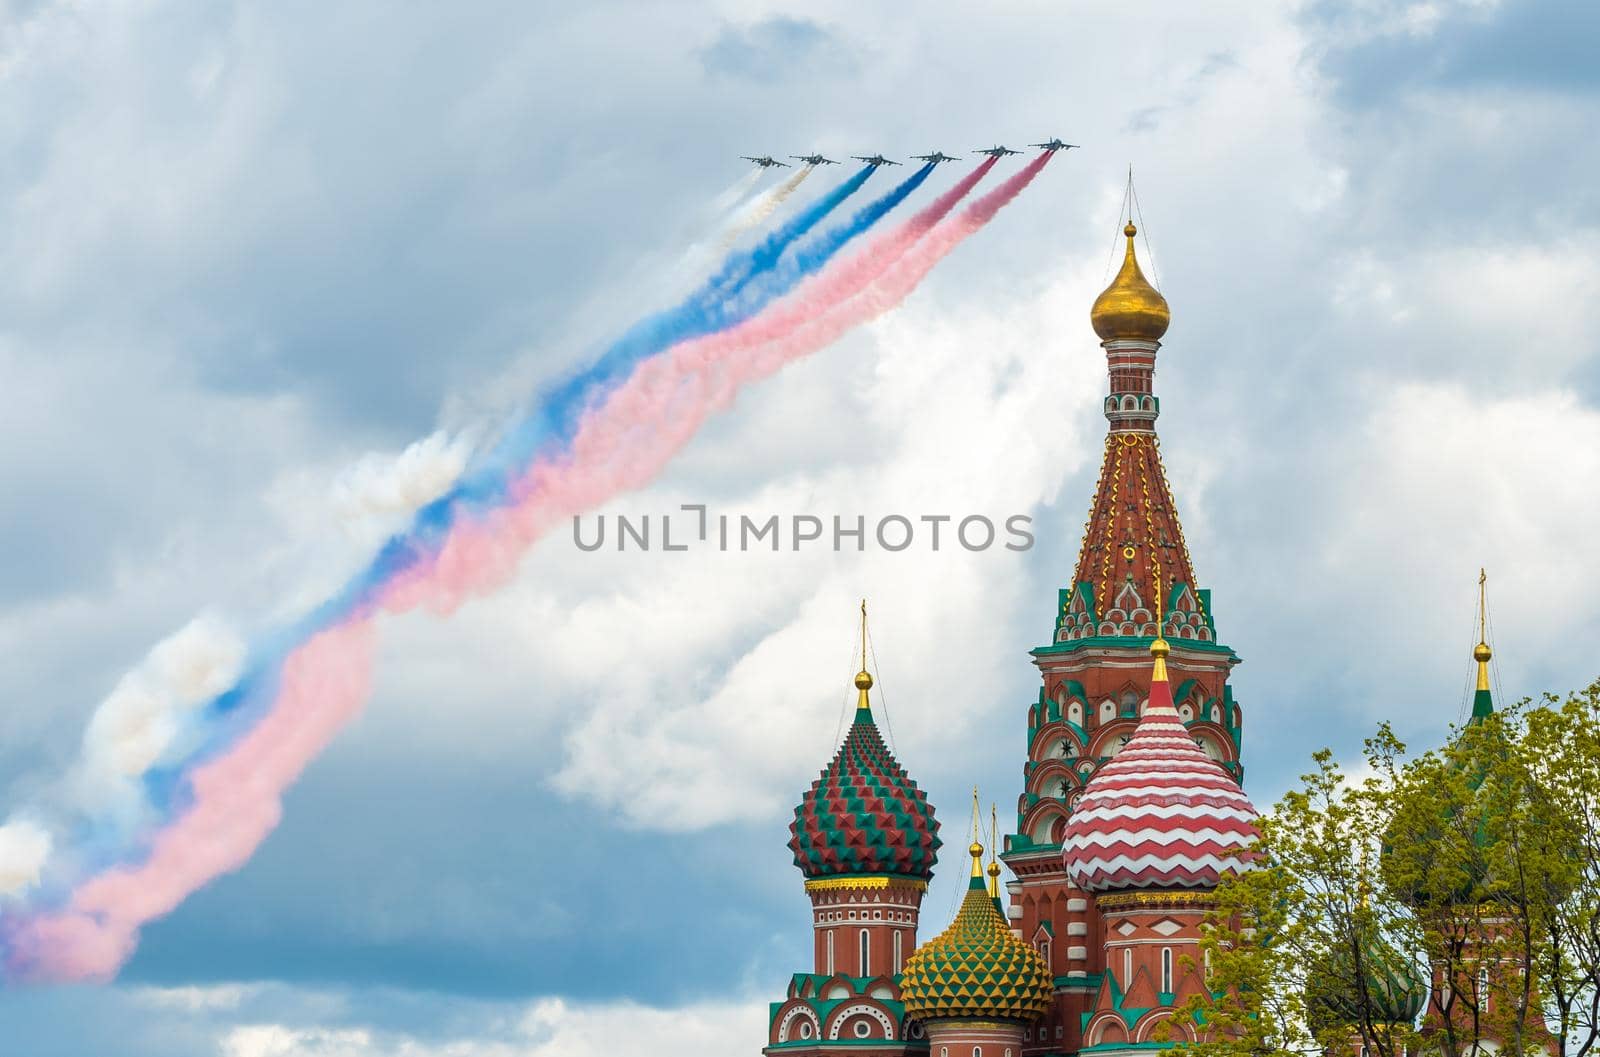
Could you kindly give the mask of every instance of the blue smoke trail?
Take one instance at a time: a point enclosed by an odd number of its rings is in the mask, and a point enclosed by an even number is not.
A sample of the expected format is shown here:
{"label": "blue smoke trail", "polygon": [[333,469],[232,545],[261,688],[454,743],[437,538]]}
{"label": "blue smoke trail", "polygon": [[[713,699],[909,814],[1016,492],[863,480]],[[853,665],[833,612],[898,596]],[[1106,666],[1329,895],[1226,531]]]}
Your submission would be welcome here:
{"label": "blue smoke trail", "polygon": [[[926,179],[933,166],[924,166],[891,191],[808,244],[796,245],[864,184],[876,169],[866,166],[752,248],[732,254],[706,283],[675,307],[642,320],[604,351],[598,361],[548,392],[528,416],[442,496],[416,511],[408,528],[390,538],[368,565],[326,600],[299,619],[270,630],[253,642],[246,665],[235,684],[202,706],[193,716],[189,749],[149,770],[138,779],[146,806],[162,819],[179,815],[195,798],[190,778],[194,768],[223,754],[270,711],[278,697],[287,658],[319,633],[371,609],[380,590],[400,574],[437,551],[462,513],[489,509],[508,498],[510,485],[542,447],[567,440],[594,399],[626,376],[641,361],[681,341],[719,331],[743,321],[790,290],[906,198]],[[80,819],[71,836],[76,873],[93,875],[112,865],[137,863],[148,851],[148,833],[133,832],[110,816]],[[54,877],[39,894],[37,905],[48,906],[60,900],[73,881]]]}
{"label": "blue smoke trail", "polygon": [[282,666],[289,654],[311,637],[368,607],[384,585],[440,548],[462,512],[492,508],[505,500],[511,482],[543,446],[570,437],[585,409],[643,360],[683,340],[721,330],[745,320],[827,263],[848,242],[872,226],[924,182],[934,166],[927,165],[843,222],[802,246],[795,245],[867,181],[875,168],[866,166],[751,249],[733,253],[707,282],[677,305],[637,323],[605,350],[597,362],[550,390],[501,442],[444,494],[415,511],[409,526],[389,539],[365,568],[310,613],[257,643],[248,666],[234,686],[204,706],[205,738],[185,759],[147,774],[143,782],[146,795],[164,816],[181,810],[189,795],[183,778],[191,769],[223,751],[258,722],[276,699]]}

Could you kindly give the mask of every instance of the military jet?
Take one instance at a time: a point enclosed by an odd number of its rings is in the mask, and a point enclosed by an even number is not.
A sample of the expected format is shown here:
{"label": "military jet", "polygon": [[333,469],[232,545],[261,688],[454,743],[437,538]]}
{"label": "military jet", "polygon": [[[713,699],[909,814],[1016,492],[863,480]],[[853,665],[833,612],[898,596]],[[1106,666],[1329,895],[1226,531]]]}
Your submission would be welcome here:
{"label": "military jet", "polygon": [[1020,151],[1009,149],[1003,146],[998,145],[987,149],[977,150],[972,153],[982,154],[997,158],[1021,153]]}
{"label": "military jet", "polygon": [[776,160],[770,156],[741,156],[742,160],[749,161],[762,168],[779,167],[789,167],[787,163]]}
{"label": "military jet", "polygon": [[958,160],[958,158],[944,154],[943,152],[937,151],[930,154],[913,156],[917,160],[921,160],[936,165],[943,162],[950,162]]}
{"label": "military jet", "polygon": [[858,160],[864,162],[873,167],[888,165],[899,165],[900,163],[886,158],[880,154],[876,154],[871,156],[852,156],[853,160]]}
{"label": "military jet", "polygon": [[810,155],[796,156],[789,156],[794,159],[802,161],[811,166],[837,164],[838,162],[827,158],[818,153],[808,154]]}
{"label": "military jet", "polygon": [[1065,143],[1057,137],[1046,142],[1031,144],[1031,146],[1042,148],[1049,152],[1054,152],[1060,150],[1071,150],[1079,145]]}

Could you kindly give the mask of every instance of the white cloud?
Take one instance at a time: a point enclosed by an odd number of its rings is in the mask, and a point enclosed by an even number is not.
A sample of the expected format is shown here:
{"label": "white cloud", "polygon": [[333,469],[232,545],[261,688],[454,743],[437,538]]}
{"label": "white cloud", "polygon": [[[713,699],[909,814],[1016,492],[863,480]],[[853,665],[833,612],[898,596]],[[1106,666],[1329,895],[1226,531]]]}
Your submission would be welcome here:
{"label": "white cloud", "polygon": [[149,987],[132,989],[131,995],[135,1002],[153,1008],[185,1011],[189,1013],[224,1012],[238,1009],[246,1000],[259,993],[259,987],[243,984],[224,984],[208,986]]}
{"label": "white cloud", "polygon": [[301,1026],[271,1023],[241,1025],[226,1030],[219,1042],[224,1057],[546,1057],[609,1057],[646,1039],[650,1053],[664,1057],[733,1057],[758,1049],[765,1034],[765,1009],[760,1003],[705,1003],[673,1008],[651,1007],[633,1003],[587,1004],[545,998],[519,1012],[508,1008],[475,1033],[430,1040],[369,1027]]}

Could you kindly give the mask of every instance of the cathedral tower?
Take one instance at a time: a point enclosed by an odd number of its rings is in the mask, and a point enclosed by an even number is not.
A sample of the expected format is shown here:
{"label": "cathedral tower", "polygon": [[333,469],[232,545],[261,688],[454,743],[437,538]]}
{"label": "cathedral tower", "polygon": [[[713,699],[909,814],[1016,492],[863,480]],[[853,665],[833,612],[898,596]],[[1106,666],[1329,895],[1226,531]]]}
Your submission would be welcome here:
{"label": "cathedral tower", "polygon": [[1171,319],[1168,304],[1142,273],[1135,250],[1136,227],[1129,223],[1122,268],[1091,309],[1091,323],[1107,356],[1109,387],[1103,407],[1109,424],[1100,474],[1071,584],[1059,590],[1052,639],[1031,652],[1043,685],[1028,710],[1024,791],[1018,802],[1016,833],[1007,837],[1003,859],[1012,870],[1010,917],[1013,927],[1046,958],[1055,979],[1056,999],[1044,1023],[1024,1047],[1027,1054],[1071,1053],[1079,1050],[1081,1023],[1094,1004],[1105,967],[1100,943],[1101,922],[1089,895],[1070,879],[1062,861],[1062,835],[1089,780],[1128,743],[1152,694],[1148,649],[1159,636],[1170,642],[1170,693],[1177,715],[1201,750],[1237,781],[1240,777],[1240,712],[1226,680],[1238,657],[1218,641],[1209,592],[1198,586],[1162,463],[1155,427],[1161,403],[1154,390],[1156,358]]}
{"label": "cathedral tower", "polygon": [[1071,883],[1094,898],[1100,929],[1090,940],[1100,950],[1103,967],[1076,1051],[1081,1053],[1126,1054],[1162,1041],[1157,1027],[1166,1022],[1173,1045],[1193,1038],[1191,1024],[1172,1020],[1174,1009],[1206,989],[1201,941],[1205,917],[1214,906],[1213,892],[1224,875],[1247,868],[1257,836],[1255,809],[1229,773],[1201,750],[1174,707],[1167,667],[1170,649],[1164,638],[1150,643],[1151,665],[1149,699],[1126,746],[1087,785],[1064,830],[1063,862]]}
{"label": "cathedral tower", "polygon": [[789,846],[803,875],[812,911],[814,964],[812,972],[793,975],[786,999],[770,1006],[768,1052],[810,1057],[847,1052],[855,1057],[883,1057],[927,1050],[920,1027],[910,1021],[900,1000],[900,974],[915,948],[919,911],[941,844],[933,809],[922,790],[890,753],[874,721],[869,694],[874,682],[866,667],[866,608],[863,601],[861,669],[853,681],[858,694],[854,718],[841,747],[795,808]]}

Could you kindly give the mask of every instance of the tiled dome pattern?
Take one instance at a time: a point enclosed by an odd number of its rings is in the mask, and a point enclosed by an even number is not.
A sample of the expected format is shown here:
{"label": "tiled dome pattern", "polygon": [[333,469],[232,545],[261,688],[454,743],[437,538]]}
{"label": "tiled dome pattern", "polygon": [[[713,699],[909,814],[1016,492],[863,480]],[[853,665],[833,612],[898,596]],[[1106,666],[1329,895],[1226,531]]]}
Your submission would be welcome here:
{"label": "tiled dome pattern", "polygon": [[841,748],[795,809],[789,844],[795,863],[808,879],[847,875],[884,874],[907,876],[924,880],[931,877],[941,843],[933,809],[925,795],[889,751],[867,708],[860,708]]}
{"label": "tiled dome pattern", "polygon": [[953,923],[939,936],[919,947],[907,962],[901,981],[902,998],[908,1014],[921,1020],[948,1018],[1003,1019],[1034,1023],[1050,1009],[1054,992],[1052,977],[1040,954],[1013,934],[980,879],[974,880]]}
{"label": "tiled dome pattern", "polygon": [[1232,778],[1200,749],[1174,708],[1164,665],[1166,643],[1157,639],[1158,670],[1146,710],[1127,745],[1089,781],[1065,828],[1062,848],[1066,869],[1074,884],[1088,892],[1101,892],[1130,888],[1213,888],[1224,874],[1237,871],[1249,861],[1248,849],[1258,837],[1255,809]]}

